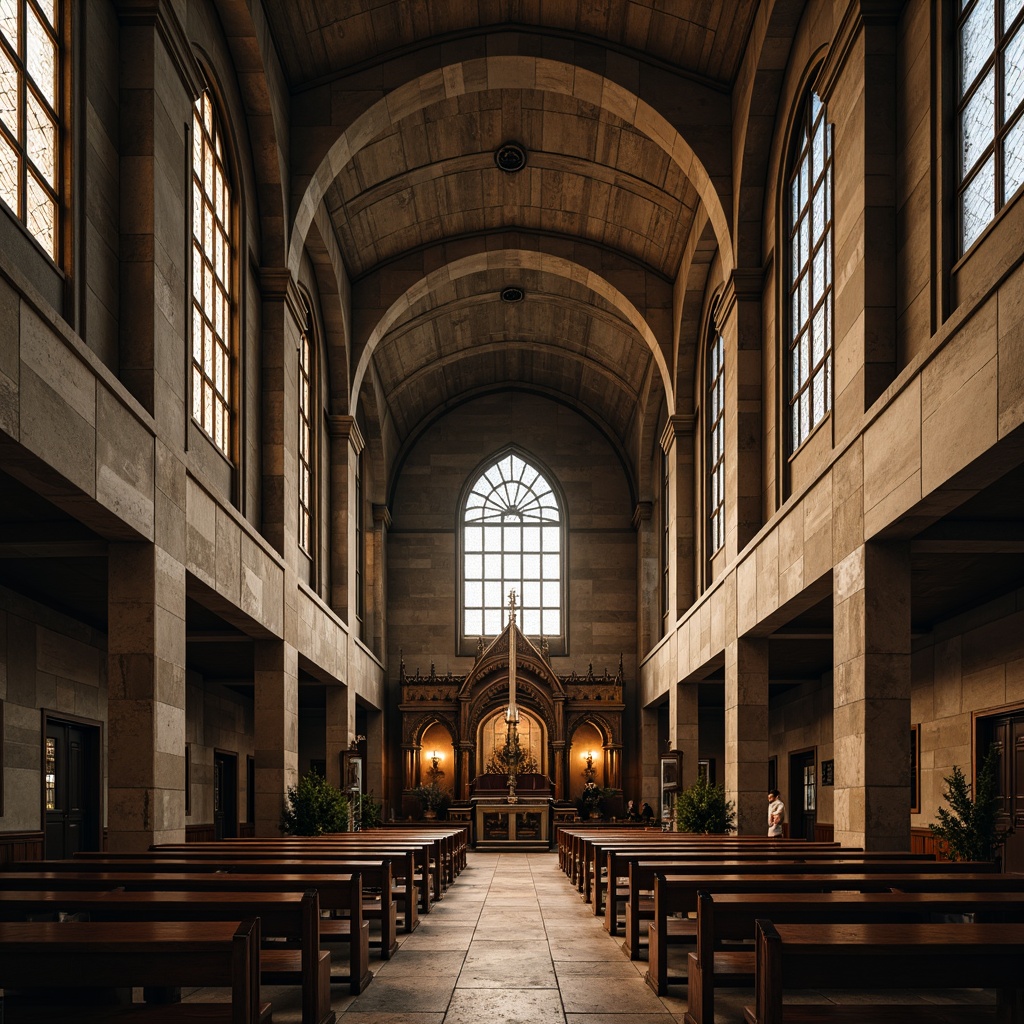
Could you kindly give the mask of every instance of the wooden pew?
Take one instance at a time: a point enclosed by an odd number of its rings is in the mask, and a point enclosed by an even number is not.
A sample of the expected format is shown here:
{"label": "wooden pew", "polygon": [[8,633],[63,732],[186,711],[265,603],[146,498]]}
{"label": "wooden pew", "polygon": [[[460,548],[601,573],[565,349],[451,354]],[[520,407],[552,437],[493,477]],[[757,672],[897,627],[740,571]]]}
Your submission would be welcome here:
{"label": "wooden pew", "polygon": [[[122,1020],[147,1024],[195,1021],[204,1024],[256,1024],[270,1017],[270,1005],[259,1003],[259,920],[236,922],[0,922],[0,986],[7,990],[6,1019],[14,1023],[54,1020],[56,1008],[60,1019],[72,1019],[78,1024],[103,1024]],[[163,1005],[43,1007],[17,1006],[17,989],[226,986],[231,989],[231,1003],[182,1003]]]}
{"label": "wooden pew", "polygon": [[[349,974],[336,980],[348,983],[353,992],[362,991],[372,978],[368,965],[369,933],[368,923],[362,918],[362,887],[360,874],[328,874],[236,873],[211,870],[187,872],[103,871],[97,869],[80,871],[67,870],[66,865],[75,866],[73,861],[33,862],[44,867],[33,870],[27,861],[16,871],[11,863],[0,874],[0,890],[85,890],[108,891],[119,887],[129,891],[173,892],[178,891],[203,891],[215,893],[242,892],[253,893],[276,892],[300,892],[316,888],[321,909],[345,913],[346,918],[321,920],[321,938],[326,941],[333,937],[349,942]],[[49,865],[59,865],[55,871]]]}
{"label": "wooden pew", "polygon": [[[655,913],[653,896],[648,900],[643,894],[653,892],[656,873],[712,877],[724,874],[757,876],[766,874],[781,877],[789,875],[824,876],[879,875],[891,877],[914,874],[926,876],[992,872],[995,866],[992,862],[939,862],[902,857],[894,859],[853,862],[821,860],[799,861],[776,860],[768,861],[719,860],[706,862],[629,861],[629,872],[624,947],[632,959],[639,959],[643,922],[651,920]],[[692,905],[686,908],[687,913],[696,911],[696,889],[692,893]],[[691,931],[690,938],[694,939],[695,933]]]}
{"label": "wooden pew", "polygon": [[[755,1005],[743,1008],[748,1024],[795,1024],[799,1022],[845,1022],[870,1020],[874,1024],[905,1024],[909,1021],[962,1020],[971,1024],[997,1019],[1001,1024],[1019,1024],[1024,1018],[1024,979],[1019,968],[1024,957],[1024,925],[999,923],[967,924],[779,924],[759,919],[756,926]],[[802,989],[862,987],[867,982],[871,988],[910,990],[914,989],[979,988],[996,989],[996,1006],[899,1005],[889,1004],[826,1005],[784,1004],[784,993]]]}
{"label": "wooden pew", "polygon": [[995,873],[897,874],[862,873],[828,875],[808,874],[657,875],[654,884],[654,919],[649,925],[648,968],[649,982],[660,994],[668,983],[668,946],[678,944],[694,945],[697,938],[697,922],[689,916],[697,911],[699,892],[707,892],[717,898],[719,894],[770,894],[776,897],[790,893],[821,894],[841,891],[871,893],[883,893],[895,890],[905,893],[919,892],[933,894],[969,892],[973,894],[1017,892],[1024,893],[1024,876],[1008,876]]}
{"label": "wooden pew", "polygon": [[[225,860],[234,863],[266,862],[277,858],[322,860],[328,856],[344,870],[351,868],[364,874],[364,888],[374,891],[364,896],[364,915],[370,919],[380,918],[386,903],[390,915],[395,902],[401,907],[404,930],[411,933],[418,924],[417,904],[421,893],[427,891],[424,884],[417,884],[416,847],[372,847],[366,844],[346,845],[325,842],[315,845],[298,838],[281,840],[227,840],[181,844],[168,844],[155,847],[143,854],[85,854],[79,860],[104,861],[116,856],[119,860],[156,860],[163,864],[193,859],[208,860]],[[385,883],[376,867],[367,867],[372,863],[386,864],[389,881]],[[388,960],[394,948],[393,942],[388,942],[381,957]],[[391,899],[376,899],[376,891],[391,893]],[[393,939],[395,930],[382,923],[382,935],[387,931]],[[373,862],[368,858],[381,858]]]}
{"label": "wooden pew", "polygon": [[[91,921],[208,921],[259,918],[264,945],[260,953],[260,983],[302,986],[302,1024],[334,1024],[336,1017],[331,1008],[331,954],[320,949],[320,906],[317,890],[293,893],[271,892],[264,893],[205,891],[158,892],[116,890],[104,892],[92,891],[77,892],[0,890],[0,920],[26,920],[30,914],[86,913]],[[268,938],[280,938],[299,942],[297,949],[265,944]],[[364,978],[352,986],[354,993],[362,990],[371,978],[368,969]]]}
{"label": "wooden pew", "polygon": [[652,956],[646,980],[659,995],[666,995],[669,983],[687,983],[688,1005],[685,1024],[714,1024],[714,995],[716,986],[750,986],[754,984],[755,960],[753,945],[748,948],[730,947],[726,952],[720,948],[723,942],[743,940],[753,943],[756,919],[769,919],[776,923],[912,923],[928,921],[933,915],[967,914],[988,921],[1024,922],[1024,893],[867,893],[833,892],[828,893],[714,894],[699,892],[696,925],[696,949],[688,954],[687,977],[674,978],[665,974],[664,958]]}

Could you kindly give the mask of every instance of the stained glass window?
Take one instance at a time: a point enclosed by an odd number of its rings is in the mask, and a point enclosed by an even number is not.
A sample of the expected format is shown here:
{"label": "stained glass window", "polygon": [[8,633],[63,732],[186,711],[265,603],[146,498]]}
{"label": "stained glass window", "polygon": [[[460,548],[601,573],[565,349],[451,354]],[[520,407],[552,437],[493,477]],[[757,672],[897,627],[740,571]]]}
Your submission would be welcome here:
{"label": "stained glass window", "polygon": [[311,332],[310,318],[307,310],[307,325],[299,335],[298,386],[298,544],[308,554],[312,554],[312,444],[313,438],[312,425],[313,419],[312,364],[313,356],[310,336]]}
{"label": "stained glass window", "polygon": [[563,545],[562,517],[555,492],[542,474],[517,454],[511,453],[501,457],[480,474],[467,495],[463,513],[463,635],[468,638],[497,636],[507,623],[508,592],[515,589],[520,613],[520,627],[527,636],[559,637],[563,634],[562,611]]}
{"label": "stained glass window", "polygon": [[1024,182],[1024,4],[1019,0],[960,0],[957,27],[957,202],[960,255],[970,248],[998,212]]}
{"label": "stained glass window", "polygon": [[707,396],[708,408],[707,415],[709,486],[709,528],[710,550],[712,554],[718,551],[724,543],[725,509],[724,496],[725,474],[724,445],[725,436],[724,401],[724,341],[719,331],[714,331],[708,349],[708,389]]}
{"label": "stained glass window", "polygon": [[192,179],[192,417],[225,457],[231,458],[231,403],[233,368],[231,356],[232,277],[233,269],[231,188],[225,158],[223,133],[210,95],[207,90],[194,105]]}
{"label": "stained glass window", "polygon": [[60,3],[37,3],[32,0],[0,0],[0,197],[53,260],[57,259],[59,226],[60,136],[59,101],[64,62],[61,46]]}
{"label": "stained glass window", "polygon": [[786,189],[786,263],[788,310],[788,353],[786,389],[789,406],[791,450],[795,451],[830,411],[832,394],[833,221],[832,214],[832,135],[824,105],[813,91],[808,97],[797,131]]}

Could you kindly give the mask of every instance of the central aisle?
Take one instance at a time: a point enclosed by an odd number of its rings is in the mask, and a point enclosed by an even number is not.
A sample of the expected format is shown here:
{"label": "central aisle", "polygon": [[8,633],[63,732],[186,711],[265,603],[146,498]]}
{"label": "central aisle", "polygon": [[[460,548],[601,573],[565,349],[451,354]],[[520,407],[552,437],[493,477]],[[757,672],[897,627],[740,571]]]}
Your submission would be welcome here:
{"label": "central aisle", "polygon": [[631,963],[621,949],[621,938],[610,937],[558,867],[556,854],[469,853],[467,867],[413,934],[404,936],[399,950],[389,962],[371,961],[376,977],[361,995],[333,999],[340,1024],[579,1024],[674,1024],[682,1019],[686,999],[660,999],[643,981],[647,961]]}

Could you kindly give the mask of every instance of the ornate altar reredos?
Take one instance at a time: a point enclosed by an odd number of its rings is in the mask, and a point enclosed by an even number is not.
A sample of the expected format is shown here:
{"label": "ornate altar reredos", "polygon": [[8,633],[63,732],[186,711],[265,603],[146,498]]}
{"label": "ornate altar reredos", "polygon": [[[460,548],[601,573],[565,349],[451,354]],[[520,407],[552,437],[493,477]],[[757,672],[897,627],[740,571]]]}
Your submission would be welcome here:
{"label": "ornate altar reredos", "polygon": [[515,691],[520,714],[519,738],[535,762],[522,777],[522,788],[531,791],[544,790],[547,798],[558,802],[572,799],[571,762],[576,734],[586,737],[586,745],[596,748],[597,784],[620,789],[623,703],[623,673],[621,656],[616,674],[595,675],[591,664],[586,674],[557,675],[546,657],[545,645],[537,646],[511,623],[488,646],[479,646],[474,666],[467,675],[437,675],[432,664],[429,675],[407,674],[403,658],[400,667],[403,756],[403,813],[415,813],[415,802],[409,791],[429,780],[430,753],[438,735],[446,735],[455,758],[454,771],[445,770],[445,785],[455,802],[466,804],[478,793],[505,791],[506,777],[487,773],[488,762],[505,734],[504,716],[509,700],[509,666],[510,630],[515,629]]}

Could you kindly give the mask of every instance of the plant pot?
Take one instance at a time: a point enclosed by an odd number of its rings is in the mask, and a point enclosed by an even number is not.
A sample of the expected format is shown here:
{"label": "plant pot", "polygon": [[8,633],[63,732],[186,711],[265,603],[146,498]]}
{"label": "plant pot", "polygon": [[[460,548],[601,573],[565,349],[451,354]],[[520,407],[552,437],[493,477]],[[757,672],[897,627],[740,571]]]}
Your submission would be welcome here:
{"label": "plant pot", "polygon": [[437,820],[437,811],[433,809],[428,809],[424,811],[424,816],[425,820]]}

